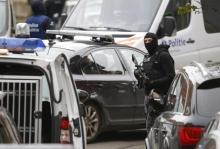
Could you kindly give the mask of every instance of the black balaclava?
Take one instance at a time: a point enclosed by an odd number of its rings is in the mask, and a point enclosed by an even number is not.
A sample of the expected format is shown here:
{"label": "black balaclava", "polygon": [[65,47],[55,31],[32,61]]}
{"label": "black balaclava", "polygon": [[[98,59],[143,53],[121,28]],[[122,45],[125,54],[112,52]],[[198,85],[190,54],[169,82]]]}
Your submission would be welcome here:
{"label": "black balaclava", "polygon": [[150,56],[151,56],[157,51],[158,43],[158,39],[156,34],[152,33],[151,34],[150,32],[146,34],[144,38],[144,39],[147,38],[152,38],[152,42],[148,43],[143,43],[145,44],[145,48],[146,48]]}

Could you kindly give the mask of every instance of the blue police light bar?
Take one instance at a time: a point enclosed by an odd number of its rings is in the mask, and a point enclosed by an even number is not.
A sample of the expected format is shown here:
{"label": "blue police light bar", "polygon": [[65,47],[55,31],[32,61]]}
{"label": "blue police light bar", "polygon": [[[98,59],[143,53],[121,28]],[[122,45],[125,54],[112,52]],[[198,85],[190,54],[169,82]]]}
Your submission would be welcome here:
{"label": "blue police light bar", "polygon": [[46,47],[42,40],[37,38],[15,38],[5,37],[1,37],[0,40],[0,48],[3,49],[7,49],[11,52],[18,53],[33,53],[39,51],[43,51]]}

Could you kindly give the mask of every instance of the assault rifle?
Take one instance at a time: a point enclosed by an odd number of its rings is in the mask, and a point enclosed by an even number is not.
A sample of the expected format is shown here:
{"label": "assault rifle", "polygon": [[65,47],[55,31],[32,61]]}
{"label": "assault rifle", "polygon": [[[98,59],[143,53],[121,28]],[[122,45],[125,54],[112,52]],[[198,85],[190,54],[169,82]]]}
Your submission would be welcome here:
{"label": "assault rifle", "polygon": [[139,88],[143,88],[147,79],[148,81],[149,79],[146,75],[145,73],[142,65],[138,64],[138,62],[135,56],[134,55],[133,53],[132,56],[132,60],[135,65],[136,69],[134,70],[134,74],[136,78],[138,81],[138,86]]}

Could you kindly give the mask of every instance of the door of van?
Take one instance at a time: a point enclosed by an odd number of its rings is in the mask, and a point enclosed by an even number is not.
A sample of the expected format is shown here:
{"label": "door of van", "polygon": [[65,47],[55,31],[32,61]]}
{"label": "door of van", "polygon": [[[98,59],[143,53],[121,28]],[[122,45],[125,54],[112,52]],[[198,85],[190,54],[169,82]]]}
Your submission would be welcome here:
{"label": "door of van", "polygon": [[[55,142],[58,141],[62,143],[62,141],[65,142],[73,143],[74,144],[74,148],[79,149],[85,149],[86,143],[85,127],[84,124],[83,119],[80,112],[79,111],[79,98],[77,92],[76,86],[73,80],[69,70],[69,65],[67,59],[64,55],[59,55],[54,62],[55,63],[51,63],[51,76],[54,96],[52,102],[53,100],[54,114],[54,119],[56,120],[53,122],[59,124],[57,125],[54,124],[54,131],[56,131],[54,134],[54,138]],[[66,137],[69,131],[66,131],[67,127],[72,134],[68,135],[71,137],[67,138]]]}
{"label": "door of van", "polygon": [[[170,44],[170,50],[169,50],[171,54],[174,58],[176,66],[176,69],[178,69],[185,65],[190,63],[192,61],[198,61],[204,63],[212,63],[218,61],[220,52],[219,48],[220,44],[217,39],[220,39],[220,25],[218,25],[217,21],[220,16],[216,11],[219,10],[220,2],[215,0],[210,3],[204,0],[201,0],[201,3],[197,1],[184,0],[180,1],[176,0],[169,1],[169,3],[163,15],[163,18],[158,29],[151,32],[156,32],[160,38],[160,43],[165,44]],[[163,32],[164,31],[162,28],[166,28],[170,25],[165,24],[165,18],[169,17],[174,17],[176,22],[176,27],[174,33],[170,37],[166,36],[161,36],[161,28]],[[177,10],[186,5],[187,3],[198,8],[182,14]]]}
{"label": "door of van", "polygon": [[[162,17],[161,23],[159,25],[158,29],[157,29],[151,32],[157,32],[158,37],[160,38],[159,43],[163,44],[167,44],[171,46],[170,47],[169,51],[173,57],[175,61],[175,63],[176,69],[180,68],[185,65],[190,63],[190,62],[194,60],[198,61],[199,59],[199,48],[197,44],[198,38],[196,34],[200,33],[196,27],[192,30],[193,25],[192,24],[192,19],[196,19],[196,21],[200,21],[199,20],[198,16],[192,15],[190,12],[183,15],[178,14],[178,8],[181,6],[185,6],[186,3],[190,3],[190,1],[188,0],[180,0],[182,1],[176,0],[171,0],[173,1],[169,1],[168,5],[167,5]],[[166,19],[169,18],[174,18],[175,22],[175,28],[173,32],[169,37],[163,35],[166,35],[165,30],[171,26],[170,24],[166,24]],[[197,26],[199,26],[198,23]]]}

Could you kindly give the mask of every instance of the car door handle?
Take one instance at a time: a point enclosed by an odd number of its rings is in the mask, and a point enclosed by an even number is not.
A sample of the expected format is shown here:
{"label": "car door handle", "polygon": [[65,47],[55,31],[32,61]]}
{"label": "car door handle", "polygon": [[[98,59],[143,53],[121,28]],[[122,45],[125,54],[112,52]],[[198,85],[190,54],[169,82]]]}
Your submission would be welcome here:
{"label": "car door handle", "polygon": [[97,88],[101,88],[105,85],[102,83],[98,83],[96,84]]}
{"label": "car door handle", "polygon": [[207,63],[213,63],[213,61],[211,60],[207,60]]}

